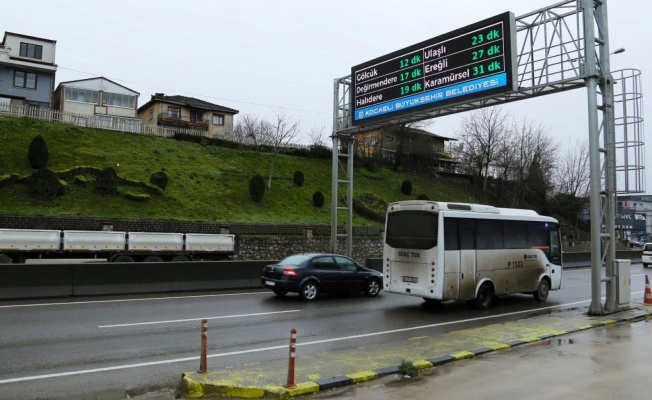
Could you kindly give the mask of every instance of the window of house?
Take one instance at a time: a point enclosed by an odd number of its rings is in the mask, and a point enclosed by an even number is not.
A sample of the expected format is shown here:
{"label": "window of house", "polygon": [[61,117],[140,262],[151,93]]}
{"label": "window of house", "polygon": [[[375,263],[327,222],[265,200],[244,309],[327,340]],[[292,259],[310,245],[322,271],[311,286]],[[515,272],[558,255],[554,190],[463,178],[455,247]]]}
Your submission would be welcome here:
{"label": "window of house", "polygon": [[178,107],[168,106],[168,117],[171,118],[177,119],[181,119],[181,111],[180,107]]}
{"label": "window of house", "polygon": [[109,106],[129,108],[135,108],[136,98],[133,96],[125,94],[121,94],[108,92],[103,92],[103,105]]}
{"label": "window of house", "polygon": [[214,125],[224,126],[224,115],[222,114],[213,114],[212,119],[213,126]]}
{"label": "window of house", "polygon": [[198,110],[191,110],[190,115],[191,121],[194,122],[203,122],[203,112]]}
{"label": "window of house", "polygon": [[65,87],[64,98],[66,101],[79,102],[98,104],[99,102],[99,92],[87,89],[78,88],[70,87]]}
{"label": "window of house", "polygon": [[23,57],[38,59],[42,59],[43,46],[34,44],[21,42],[20,47],[20,56]]}
{"label": "window of house", "polygon": [[367,136],[364,138],[364,142],[366,147],[374,146],[375,144],[375,136],[371,135],[373,136]]}
{"label": "window of house", "polygon": [[23,71],[14,71],[14,87],[17,87],[31,89],[36,89],[36,84],[37,82],[36,75],[37,74]]}
{"label": "window of house", "polygon": [[153,120],[154,114],[154,110],[155,109],[151,108],[149,110],[149,120]]}

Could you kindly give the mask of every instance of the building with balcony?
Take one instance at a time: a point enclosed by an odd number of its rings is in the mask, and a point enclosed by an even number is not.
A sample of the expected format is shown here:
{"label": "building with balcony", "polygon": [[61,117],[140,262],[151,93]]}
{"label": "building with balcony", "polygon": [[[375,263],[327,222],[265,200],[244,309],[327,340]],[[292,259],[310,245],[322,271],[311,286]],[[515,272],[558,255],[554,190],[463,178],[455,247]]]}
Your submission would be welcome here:
{"label": "building with balcony", "polygon": [[139,93],[104,77],[62,82],[58,85],[53,97],[53,108],[61,112],[61,118],[68,122],[83,126],[89,126],[107,129],[135,132],[140,132],[141,120],[137,118],[137,108]]}
{"label": "building with balcony", "polygon": [[364,131],[357,133],[357,143],[358,154],[363,157],[374,158],[386,163],[393,163],[400,156],[403,163],[433,168],[439,171],[454,172],[456,162],[450,150],[450,142],[458,139],[441,136],[421,129],[407,127],[391,127],[374,130]]}
{"label": "building with balcony", "polygon": [[0,108],[50,108],[51,105],[57,67],[55,60],[56,41],[6,31],[0,44]]}
{"label": "building with balcony", "polygon": [[230,138],[233,131],[233,117],[240,111],[190,97],[180,96],[167,96],[162,93],[155,93],[150,100],[138,109],[138,114],[146,128],[153,128],[158,127],[173,131],[177,128],[179,132],[191,132],[210,137]]}

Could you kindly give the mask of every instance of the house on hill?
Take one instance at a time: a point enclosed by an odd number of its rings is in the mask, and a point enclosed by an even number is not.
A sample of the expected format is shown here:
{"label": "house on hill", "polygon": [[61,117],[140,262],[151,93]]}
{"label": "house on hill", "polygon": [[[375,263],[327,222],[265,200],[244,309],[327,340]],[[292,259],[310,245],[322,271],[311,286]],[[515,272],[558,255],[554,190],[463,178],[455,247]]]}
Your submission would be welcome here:
{"label": "house on hill", "polygon": [[230,138],[233,131],[233,117],[240,111],[214,104],[195,98],[175,95],[167,96],[162,93],[155,93],[150,100],[138,109],[138,115],[142,119],[145,129],[162,128],[171,132],[179,131],[185,133],[190,132],[210,137]]}
{"label": "house on hill", "polygon": [[453,138],[438,135],[421,129],[400,126],[359,132],[357,136],[357,151],[360,156],[377,159],[387,163],[394,163],[399,156],[404,163],[414,164],[434,168],[439,171],[454,172],[457,162],[452,155],[449,142],[458,140]]}
{"label": "house on hill", "polygon": [[[51,108],[51,98],[54,87],[57,67],[55,60],[56,41],[47,39],[9,32],[5,32],[3,39],[0,43],[0,108],[13,109],[17,110],[21,107],[29,109]],[[22,109],[14,112],[22,112]]]}
{"label": "house on hill", "polygon": [[91,126],[104,129],[119,130],[131,132],[140,132],[141,121],[137,117],[137,108],[139,93],[104,77],[62,82],[58,85],[53,97],[53,108],[61,112],[61,121],[83,126]]}

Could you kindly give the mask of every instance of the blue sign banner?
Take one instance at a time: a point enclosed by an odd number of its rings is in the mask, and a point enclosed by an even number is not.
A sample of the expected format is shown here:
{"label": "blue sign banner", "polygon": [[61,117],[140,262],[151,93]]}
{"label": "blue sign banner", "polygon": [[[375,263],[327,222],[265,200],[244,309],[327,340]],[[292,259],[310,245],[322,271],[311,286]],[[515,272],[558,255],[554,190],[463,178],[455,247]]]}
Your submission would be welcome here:
{"label": "blue sign banner", "polygon": [[357,121],[397,111],[425,105],[454,98],[456,97],[498,88],[507,85],[507,76],[505,72],[494,76],[489,76],[455,85],[417,94],[412,96],[406,97],[360,109],[355,111],[354,119]]}

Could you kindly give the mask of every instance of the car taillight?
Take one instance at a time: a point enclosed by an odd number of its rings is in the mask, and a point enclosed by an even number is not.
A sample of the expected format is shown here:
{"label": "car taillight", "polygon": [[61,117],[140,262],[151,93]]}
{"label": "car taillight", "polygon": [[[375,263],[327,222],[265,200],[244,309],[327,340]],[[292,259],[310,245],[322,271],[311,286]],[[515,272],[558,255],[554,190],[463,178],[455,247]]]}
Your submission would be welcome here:
{"label": "car taillight", "polygon": [[292,269],[285,269],[283,272],[282,276],[286,277],[290,277],[297,276],[297,272]]}

